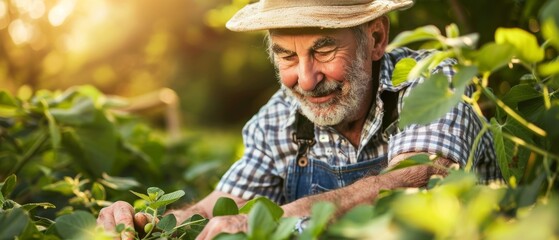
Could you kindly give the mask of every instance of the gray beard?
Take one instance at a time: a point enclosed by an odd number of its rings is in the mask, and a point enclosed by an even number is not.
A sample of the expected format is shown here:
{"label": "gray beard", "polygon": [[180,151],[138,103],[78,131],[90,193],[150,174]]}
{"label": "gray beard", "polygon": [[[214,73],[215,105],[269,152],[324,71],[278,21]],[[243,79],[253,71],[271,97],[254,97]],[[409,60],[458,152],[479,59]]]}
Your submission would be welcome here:
{"label": "gray beard", "polygon": [[[326,79],[322,81],[311,91],[303,91],[298,84],[292,89],[285,87],[282,83],[282,88],[291,96],[297,99],[300,103],[301,113],[307,117],[311,121],[317,125],[322,126],[334,126],[344,122],[349,122],[357,120],[360,109],[364,104],[366,92],[369,90],[372,77],[364,70],[365,59],[363,54],[357,54],[357,58],[346,68],[345,78],[349,84],[344,84],[338,81]],[[334,92],[338,93],[330,102],[317,104],[307,101],[304,96],[324,96]]]}

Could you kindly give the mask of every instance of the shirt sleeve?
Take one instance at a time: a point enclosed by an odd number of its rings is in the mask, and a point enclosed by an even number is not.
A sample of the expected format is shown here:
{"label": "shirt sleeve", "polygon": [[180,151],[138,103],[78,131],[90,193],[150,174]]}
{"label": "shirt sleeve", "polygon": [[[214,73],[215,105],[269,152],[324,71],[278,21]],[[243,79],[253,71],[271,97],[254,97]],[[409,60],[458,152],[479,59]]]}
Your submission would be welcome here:
{"label": "shirt sleeve", "polygon": [[279,202],[282,180],[278,175],[271,154],[269,147],[266,143],[265,135],[262,129],[259,128],[255,122],[250,122],[243,128],[243,134],[245,149],[242,158],[235,162],[223,176],[218,184],[217,189],[222,191],[244,199],[251,199],[257,196],[264,196],[274,201]]}
{"label": "shirt sleeve", "polygon": [[[400,154],[410,152],[423,152],[433,154],[455,161],[461,166],[465,166],[475,138],[481,130],[483,125],[482,121],[473,110],[472,106],[463,102],[460,102],[442,117],[429,124],[423,125],[413,124],[405,128],[400,132],[392,136],[389,141],[389,160]],[[448,62],[440,65],[434,72],[443,72],[450,80],[454,74],[452,67],[453,62]],[[419,83],[423,79],[419,79],[405,90],[404,97],[408,95],[410,90]],[[465,94],[469,96],[473,91],[473,87],[468,87]],[[485,140],[484,143],[492,141]],[[482,156],[481,151],[478,155]]]}
{"label": "shirt sleeve", "polygon": [[258,196],[264,196],[277,203],[282,203],[283,178],[280,175],[278,168],[282,167],[280,159],[270,145],[276,144],[278,140],[277,133],[278,125],[284,119],[277,116],[284,116],[286,111],[285,105],[281,99],[281,94],[278,93],[244,126],[242,134],[243,135],[244,151],[243,156],[231,166],[227,172],[222,177],[217,186],[217,190],[225,192],[244,199],[252,199]]}
{"label": "shirt sleeve", "polygon": [[441,118],[434,122],[426,125],[411,125],[389,139],[389,160],[402,153],[413,152],[424,152],[437,155],[454,161],[458,163],[462,166],[465,166],[467,159],[475,138],[480,131],[482,126],[477,117],[469,105],[461,102]]}

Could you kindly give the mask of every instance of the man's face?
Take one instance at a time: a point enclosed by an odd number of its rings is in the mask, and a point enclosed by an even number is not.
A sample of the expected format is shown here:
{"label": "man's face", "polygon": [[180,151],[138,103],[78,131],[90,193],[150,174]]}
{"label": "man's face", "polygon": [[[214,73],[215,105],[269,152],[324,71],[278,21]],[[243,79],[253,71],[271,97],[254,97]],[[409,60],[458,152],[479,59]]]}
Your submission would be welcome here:
{"label": "man's face", "polygon": [[371,63],[367,61],[365,45],[357,44],[356,37],[352,30],[348,29],[331,30],[322,30],[316,29],[304,33],[293,30],[276,30],[270,33],[272,43],[271,47],[278,72],[278,76],[282,84],[289,94],[299,100],[303,114],[316,124],[324,126],[331,126],[356,120],[362,111],[369,106],[365,99],[370,92],[371,82]]}

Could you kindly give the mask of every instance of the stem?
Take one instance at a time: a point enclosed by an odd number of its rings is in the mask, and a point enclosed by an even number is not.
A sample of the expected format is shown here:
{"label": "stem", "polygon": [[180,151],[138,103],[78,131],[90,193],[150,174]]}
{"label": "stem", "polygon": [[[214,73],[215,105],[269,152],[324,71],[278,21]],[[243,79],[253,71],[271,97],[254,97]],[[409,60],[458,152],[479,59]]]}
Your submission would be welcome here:
{"label": "stem", "polygon": [[512,135],[505,132],[502,132],[503,136],[515,143],[525,147],[545,157],[558,160],[559,162],[559,156],[542,149],[529,143],[528,143],[522,139]]}
{"label": "stem", "polygon": [[554,183],[558,175],[559,169],[559,164],[557,164],[557,168],[553,175],[554,176],[549,177],[548,180],[549,182],[546,194],[546,197],[549,198],[552,192],[553,187],[553,183]]}
{"label": "stem", "polygon": [[545,85],[543,85],[542,90],[543,90],[543,94],[544,104],[546,110],[549,110],[551,107],[550,95],[548,87]]}
{"label": "stem", "polygon": [[185,223],[182,224],[175,227],[173,228],[176,229],[186,226],[197,223],[202,222],[208,219],[200,219],[198,220]]}
{"label": "stem", "polygon": [[493,101],[508,114],[508,115],[533,132],[542,137],[546,137],[546,132],[542,129],[526,120],[518,114],[512,109],[499,99],[490,91],[486,88],[483,88],[485,95]]}
{"label": "stem", "polygon": [[21,169],[24,165],[26,165],[42,146],[46,141],[48,139],[48,135],[44,132],[41,132],[40,134],[33,144],[29,149],[24,155],[21,160],[17,161],[16,165],[14,166],[8,175],[14,174],[17,175],[17,174]]}
{"label": "stem", "polygon": [[470,104],[473,108],[473,109],[478,116],[483,116],[483,113],[481,109],[474,99],[469,97],[465,95],[462,95],[462,100],[467,103]]}
{"label": "stem", "polygon": [[472,148],[470,151],[465,169],[466,172],[470,172],[473,164],[473,160],[475,155],[475,151],[476,151],[480,141],[483,135],[487,132],[488,128],[488,124],[484,122],[483,123],[483,127],[478,134],[474,140]]}
{"label": "stem", "polygon": [[150,207],[147,207],[145,211],[149,214],[149,211],[152,210],[151,218],[151,222],[153,225],[153,227],[147,232],[145,234],[143,238],[141,238],[141,240],[145,240],[150,239],[150,236],[152,232],[155,228],[156,222],[155,224],[155,220],[157,217],[157,209],[154,209]]}

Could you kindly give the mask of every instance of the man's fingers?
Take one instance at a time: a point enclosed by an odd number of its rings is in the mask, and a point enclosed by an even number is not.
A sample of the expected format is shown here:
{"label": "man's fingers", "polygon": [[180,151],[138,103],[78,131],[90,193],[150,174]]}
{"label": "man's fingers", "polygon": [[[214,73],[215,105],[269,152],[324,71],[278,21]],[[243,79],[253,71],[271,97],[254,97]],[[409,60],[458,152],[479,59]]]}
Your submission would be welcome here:
{"label": "man's fingers", "polygon": [[103,226],[104,230],[110,232],[115,232],[115,223],[112,211],[112,208],[102,208],[97,219],[97,225]]}
{"label": "man's fingers", "polygon": [[149,221],[150,223],[152,219],[151,215],[140,212],[139,212],[134,215],[134,223],[136,227],[143,228]]}
{"label": "man's fingers", "polygon": [[[118,201],[108,207],[101,209],[97,220],[97,224],[102,226],[107,231],[112,232],[116,232],[116,225],[120,224],[124,224],[126,229],[134,229],[134,221],[133,217],[134,215],[134,211],[133,207],[129,204],[122,201]],[[121,239],[134,239],[134,232],[125,230],[121,234]]]}
{"label": "man's fingers", "polygon": [[219,234],[223,232],[228,233],[232,233],[232,234],[240,232],[246,232],[248,227],[247,224],[247,215],[235,215],[233,216],[226,216],[216,217],[212,218],[209,222],[204,228],[202,232],[197,236],[196,240],[208,240],[212,239]]}

